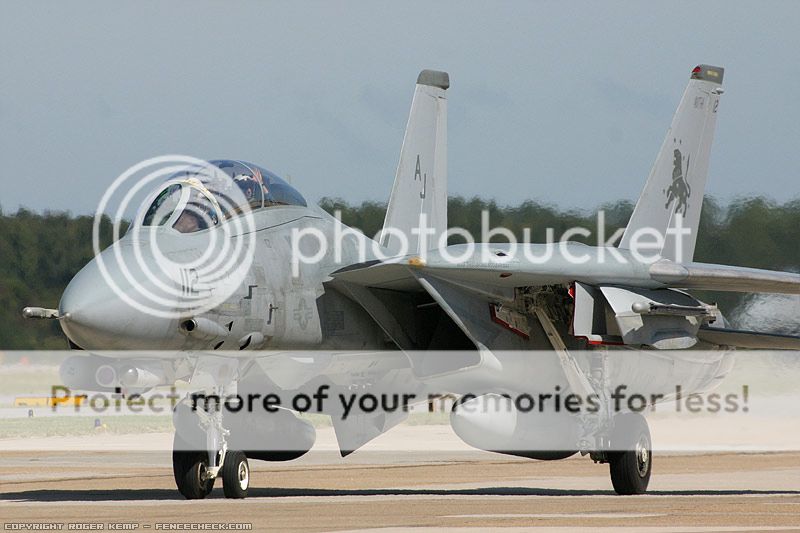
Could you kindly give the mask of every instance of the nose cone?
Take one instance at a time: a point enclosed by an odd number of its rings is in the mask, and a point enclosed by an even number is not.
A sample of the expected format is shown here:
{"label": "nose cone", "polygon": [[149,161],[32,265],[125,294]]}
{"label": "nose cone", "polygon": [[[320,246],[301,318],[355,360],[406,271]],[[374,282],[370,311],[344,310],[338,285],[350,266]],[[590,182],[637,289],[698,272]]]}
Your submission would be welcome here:
{"label": "nose cone", "polygon": [[[62,296],[58,310],[63,318],[60,322],[64,332],[73,343],[86,350],[172,349],[178,347],[182,339],[178,332],[176,320],[156,316],[136,304],[139,290],[132,281],[131,275],[124,272],[119,263],[131,264],[131,247],[122,245],[120,257],[112,252],[117,243],[85,266],[71,281]],[[100,268],[99,260],[103,260],[104,269]]]}

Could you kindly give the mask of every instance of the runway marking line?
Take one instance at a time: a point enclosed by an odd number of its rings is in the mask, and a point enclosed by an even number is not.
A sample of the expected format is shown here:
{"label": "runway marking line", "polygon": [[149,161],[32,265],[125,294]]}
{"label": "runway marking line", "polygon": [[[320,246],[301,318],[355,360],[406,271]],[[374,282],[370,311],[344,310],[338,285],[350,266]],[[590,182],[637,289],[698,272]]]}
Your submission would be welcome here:
{"label": "runway marking line", "polygon": [[668,513],[596,513],[589,512],[585,513],[548,513],[526,514],[475,514],[453,515],[440,515],[441,518],[496,518],[500,519],[517,518],[541,518],[545,519],[560,518],[599,518],[603,519],[614,518],[646,518],[668,516]]}

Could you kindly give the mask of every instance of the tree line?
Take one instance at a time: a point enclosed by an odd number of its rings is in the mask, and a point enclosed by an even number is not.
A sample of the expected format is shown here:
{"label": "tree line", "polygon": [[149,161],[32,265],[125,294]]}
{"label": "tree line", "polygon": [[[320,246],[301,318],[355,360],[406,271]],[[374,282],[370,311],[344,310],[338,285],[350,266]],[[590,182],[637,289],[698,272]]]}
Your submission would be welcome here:
{"label": "tree line", "polygon": [[[32,321],[21,318],[21,309],[28,305],[57,307],[62,292],[73,275],[92,258],[92,217],[50,212],[37,213],[22,209],[12,214],[0,214],[0,350],[25,349],[63,349],[67,344],[56,321]],[[696,261],[800,272],[800,198],[782,203],[759,197],[740,199],[725,205],[707,196],[704,203],[695,257]],[[557,238],[571,227],[582,227],[592,231],[592,237],[572,239],[596,245],[598,209],[604,211],[608,236],[625,226],[633,210],[633,203],[626,201],[606,204],[592,210],[564,210],[555,206],[526,201],[516,206],[502,206],[489,199],[453,197],[449,199],[448,212],[449,226],[467,229],[472,235],[479,236],[481,231],[481,211],[488,211],[491,227],[507,227],[522,241],[524,228],[530,228],[531,242],[545,242],[545,228],[552,228]],[[323,198],[319,205],[329,213],[340,212],[343,223],[360,229],[369,236],[374,236],[382,227],[386,205],[378,202],[364,202],[355,206],[341,199]],[[704,294],[700,297],[718,303],[725,312],[742,302],[740,294]],[[111,243],[111,223],[105,219],[101,225],[101,241],[105,247]]]}

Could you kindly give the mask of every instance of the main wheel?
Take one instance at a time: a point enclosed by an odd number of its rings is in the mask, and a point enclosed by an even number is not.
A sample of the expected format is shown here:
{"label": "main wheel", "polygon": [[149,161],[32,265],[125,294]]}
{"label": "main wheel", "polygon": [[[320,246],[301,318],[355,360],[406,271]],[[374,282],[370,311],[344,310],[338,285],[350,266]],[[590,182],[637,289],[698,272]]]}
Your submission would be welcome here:
{"label": "main wheel", "polygon": [[203,451],[186,450],[186,446],[177,434],[174,441],[172,458],[174,478],[179,492],[187,499],[203,499],[212,491],[215,479],[207,476],[208,462],[208,454]]}
{"label": "main wheel", "polygon": [[230,450],[226,453],[222,468],[223,489],[225,497],[230,498],[246,498],[249,486],[250,474],[249,464],[245,453],[241,451],[232,451]]}
{"label": "main wheel", "polygon": [[615,491],[621,495],[643,494],[647,489],[652,469],[652,449],[650,433],[646,419],[640,413],[627,413],[616,416],[611,438],[612,451],[608,453],[611,480]]}

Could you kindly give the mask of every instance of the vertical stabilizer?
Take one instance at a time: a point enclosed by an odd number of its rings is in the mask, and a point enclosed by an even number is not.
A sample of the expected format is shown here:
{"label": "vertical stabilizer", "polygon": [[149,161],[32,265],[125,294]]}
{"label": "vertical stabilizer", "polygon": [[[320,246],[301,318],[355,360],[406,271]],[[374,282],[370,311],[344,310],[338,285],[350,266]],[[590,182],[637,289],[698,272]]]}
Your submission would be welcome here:
{"label": "vertical stabilizer", "polygon": [[[444,72],[423,70],[418,77],[401,151],[399,162],[380,241],[392,253],[418,253],[436,247],[440,236],[447,228],[447,110],[446,91],[449,86],[449,75]],[[419,231],[411,231],[421,226],[421,217],[429,230],[423,247]],[[402,234],[407,239],[408,247],[404,247]]]}
{"label": "vertical stabilizer", "polygon": [[[661,148],[619,246],[628,249],[633,247],[636,233],[643,230],[656,232],[665,238],[660,257],[679,262],[690,262],[693,258],[703,199],[707,180],[710,151],[715,129],[719,99],[722,92],[723,68],[706,65],[699,65],[693,69],[689,83],[684,93]],[[639,243],[653,243],[652,238],[640,237]],[[680,225],[684,228],[682,236],[678,237],[676,228]]]}

